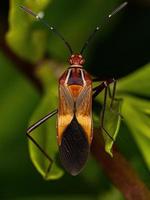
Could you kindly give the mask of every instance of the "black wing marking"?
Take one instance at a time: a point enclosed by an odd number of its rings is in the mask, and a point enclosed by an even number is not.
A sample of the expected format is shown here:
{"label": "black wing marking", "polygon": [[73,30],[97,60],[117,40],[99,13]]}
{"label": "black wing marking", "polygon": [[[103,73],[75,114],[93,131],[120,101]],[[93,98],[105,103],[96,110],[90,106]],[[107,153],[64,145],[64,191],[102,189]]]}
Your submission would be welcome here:
{"label": "black wing marking", "polygon": [[67,171],[71,174],[75,176],[76,175],[81,171],[85,164],[88,158],[89,153],[90,149],[90,146],[86,137],[83,129],[79,123],[78,122],[75,116],[74,116],[71,122],[67,127],[64,132],[63,135],[60,147],[59,148],[60,152],[60,156],[62,164],[66,170]]}

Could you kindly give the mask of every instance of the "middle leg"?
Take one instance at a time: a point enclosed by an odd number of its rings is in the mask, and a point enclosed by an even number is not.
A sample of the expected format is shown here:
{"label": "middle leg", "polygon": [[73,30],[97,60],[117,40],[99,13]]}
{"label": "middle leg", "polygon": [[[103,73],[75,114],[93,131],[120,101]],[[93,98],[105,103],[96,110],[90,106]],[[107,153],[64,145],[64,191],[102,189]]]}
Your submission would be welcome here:
{"label": "middle leg", "polygon": [[102,110],[101,123],[101,127],[104,132],[105,130],[105,132],[112,140],[113,142],[114,140],[112,136],[111,136],[105,128],[104,126],[104,122],[106,109],[107,97],[108,89],[108,85],[106,81],[103,82],[98,86],[94,88],[93,89],[94,93],[93,94],[93,99],[100,94],[100,93],[103,89],[105,90],[104,93],[104,99],[103,103],[104,101]]}

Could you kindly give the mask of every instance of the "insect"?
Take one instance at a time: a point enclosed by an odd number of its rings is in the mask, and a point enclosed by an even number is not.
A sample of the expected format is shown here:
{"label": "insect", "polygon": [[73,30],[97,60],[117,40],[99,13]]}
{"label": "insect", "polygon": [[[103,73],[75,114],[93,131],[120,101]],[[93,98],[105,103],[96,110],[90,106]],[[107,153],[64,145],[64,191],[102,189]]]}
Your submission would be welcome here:
{"label": "insect", "polygon": [[[92,102],[95,97],[103,90],[105,90],[104,95],[104,102],[102,112],[101,127],[112,140],[114,140],[105,129],[104,124],[104,118],[106,106],[106,100],[109,87],[109,84],[113,83],[113,89],[111,97],[111,107],[115,98],[116,81],[114,78],[102,81],[99,85],[93,88],[92,86],[92,82],[99,82],[99,79],[92,80],[91,76],[83,68],[83,66],[85,61],[82,55],[85,49],[88,45],[91,40],[94,36],[101,28],[100,25],[96,27],[83,46],[80,53],[74,54],[72,49],[70,45],[58,31],[52,26],[51,26],[38,15],[34,13],[30,10],[23,6],[19,7],[29,14],[30,14],[36,18],[45,25],[64,42],[69,51],[71,55],[69,59],[69,67],[62,75],[59,79],[59,102],[58,109],[54,110],[27,129],[27,134],[28,138],[35,144],[48,160],[52,163],[52,159],[50,157],[38,143],[34,139],[31,134],[33,130],[39,126],[44,122],[53,116],[57,114],[57,140],[59,148],[61,162],[64,167],[69,174],[74,175],[78,175],[85,165],[90,151],[90,147],[92,140],[93,135],[92,108]],[[107,22],[114,15],[124,8],[127,4],[127,2],[124,2],[111,13],[107,18]],[[50,170],[50,165],[48,170]]]}

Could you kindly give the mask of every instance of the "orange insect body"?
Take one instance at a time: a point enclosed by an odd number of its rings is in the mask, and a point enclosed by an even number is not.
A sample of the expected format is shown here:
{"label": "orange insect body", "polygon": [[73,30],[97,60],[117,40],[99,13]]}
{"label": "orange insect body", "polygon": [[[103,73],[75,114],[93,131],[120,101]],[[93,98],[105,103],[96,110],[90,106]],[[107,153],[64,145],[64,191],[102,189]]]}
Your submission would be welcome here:
{"label": "orange insect body", "polygon": [[57,132],[57,138],[60,151],[60,155],[62,163],[68,172],[74,175],[78,174],[85,164],[90,150],[90,146],[92,139],[92,80],[90,76],[86,71],[82,69],[81,63],[84,63],[82,56],[77,54],[78,55],[72,55],[70,59],[70,64],[71,64],[70,68],[63,73],[59,80],[59,105],[58,109]]}
{"label": "orange insect body", "polygon": [[[94,88],[92,88],[92,80],[89,74],[82,67],[85,61],[81,55],[84,51],[95,34],[100,30],[100,26],[97,26],[88,39],[84,44],[79,54],[73,54],[73,51],[70,45],[58,31],[55,27],[51,26],[44,20],[40,16],[33,12],[29,9],[21,5],[20,8],[37,19],[62,40],[70,52],[71,56],[69,60],[70,66],[62,75],[59,80],[59,104],[58,108],[53,111],[28,128],[27,133],[28,138],[32,141],[48,160],[52,165],[52,160],[50,156],[45,151],[34,139],[31,135],[32,131],[39,126],[44,122],[56,114],[58,118],[57,121],[57,138],[60,154],[60,158],[62,163],[64,167],[70,174],[75,175],[79,174],[83,168],[87,160],[90,151],[90,147],[92,140],[93,135],[92,126],[92,100],[105,88],[104,99],[104,104],[102,112],[102,117],[101,124],[102,128],[111,139],[114,140],[109,134],[104,127],[104,114],[106,109],[107,87],[110,83],[114,83],[112,95],[111,106],[113,105],[114,98],[116,86],[116,82],[114,78],[104,81]],[[114,10],[108,15],[107,20],[109,21],[111,17],[117,13],[121,10],[129,3],[124,2]],[[50,171],[51,164],[48,169]]]}

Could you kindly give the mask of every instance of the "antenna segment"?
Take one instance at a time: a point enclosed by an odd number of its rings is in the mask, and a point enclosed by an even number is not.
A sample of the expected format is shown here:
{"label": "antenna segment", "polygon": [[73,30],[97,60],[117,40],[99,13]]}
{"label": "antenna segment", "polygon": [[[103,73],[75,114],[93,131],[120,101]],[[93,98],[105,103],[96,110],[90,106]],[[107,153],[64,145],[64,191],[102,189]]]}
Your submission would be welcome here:
{"label": "antenna segment", "polygon": [[[80,52],[81,56],[88,45],[89,43],[95,35],[101,28],[100,25],[99,27],[98,25],[89,37],[83,46]],[[106,21],[107,22],[109,22],[109,19],[123,9],[123,8],[127,6],[128,2],[125,2],[123,3],[114,10],[107,16]]]}
{"label": "antenna segment", "polygon": [[51,26],[37,14],[33,12],[29,9],[23,6],[19,6],[22,10],[33,16],[43,24],[47,27],[49,27],[47,28],[51,31],[61,39],[65,44],[67,48],[68,48],[71,55],[73,54],[73,51],[70,45],[65,39],[57,30],[55,27]]}

